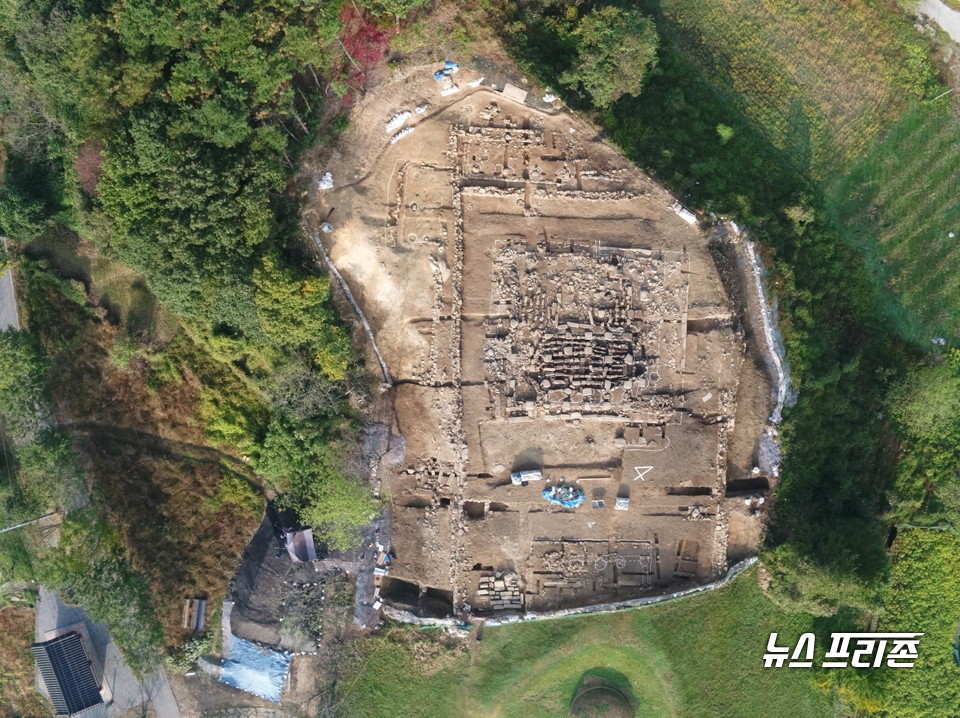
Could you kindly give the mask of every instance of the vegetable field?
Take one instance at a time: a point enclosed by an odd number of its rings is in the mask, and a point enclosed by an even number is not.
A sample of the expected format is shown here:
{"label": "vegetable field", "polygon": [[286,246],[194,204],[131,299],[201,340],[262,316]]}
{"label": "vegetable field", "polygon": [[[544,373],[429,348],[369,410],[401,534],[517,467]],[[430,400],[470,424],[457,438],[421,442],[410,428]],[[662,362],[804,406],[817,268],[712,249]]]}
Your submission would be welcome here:
{"label": "vegetable field", "polygon": [[831,3],[803,0],[743,3],[732,0],[706,0],[696,3],[662,0],[663,30],[721,94],[733,103],[792,164],[822,185],[832,212],[852,244],[867,257],[886,315],[903,338],[927,347],[933,337],[955,338],[960,332],[960,251],[948,232],[960,233],[960,154],[957,150],[960,131],[936,76],[926,39],[913,28],[909,19],[878,0]]}
{"label": "vegetable field", "polygon": [[902,336],[928,346],[932,337],[960,334],[960,126],[953,114],[916,108],[905,115],[884,140],[853,166],[853,170],[830,190],[829,197],[852,242],[863,253],[874,276],[884,286],[888,312]]}

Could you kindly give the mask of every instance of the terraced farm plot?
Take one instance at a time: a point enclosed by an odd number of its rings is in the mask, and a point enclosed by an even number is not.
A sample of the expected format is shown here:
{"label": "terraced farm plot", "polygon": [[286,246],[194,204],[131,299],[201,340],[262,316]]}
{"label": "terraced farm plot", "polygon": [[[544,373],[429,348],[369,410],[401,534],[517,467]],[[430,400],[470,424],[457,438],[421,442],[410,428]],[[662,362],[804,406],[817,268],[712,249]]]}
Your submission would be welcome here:
{"label": "terraced farm plot", "polygon": [[873,275],[886,289],[887,309],[901,335],[925,345],[934,337],[960,334],[960,127],[952,115],[919,109],[911,111],[875,149],[855,165],[851,173],[831,190],[829,197],[836,208],[839,219],[848,227],[850,238],[866,257]]}
{"label": "terraced farm plot", "polygon": [[904,43],[904,32],[913,32],[905,20],[876,2],[824,3],[814,0],[780,0],[776,2],[738,2],[734,0],[706,0],[695,2],[665,0],[661,7],[668,20],[665,28],[683,52],[702,68],[706,77],[733,100],[748,118],[761,128],[773,145],[790,154],[796,167],[820,173],[854,157],[870,146],[884,127],[905,109],[908,99],[904,90],[915,81],[916,67]]}
{"label": "terraced farm plot", "polygon": [[752,3],[716,0],[693,3],[665,0],[663,28],[672,41],[775,147],[785,152],[793,164],[826,187],[829,208],[847,231],[849,241],[866,257],[889,318],[903,338],[927,347],[934,336],[949,339],[960,334],[960,274],[956,271],[958,254],[948,232],[960,230],[959,128],[947,111],[947,98],[932,106],[930,100],[944,89],[936,84],[924,41],[906,18],[887,4],[866,0],[844,3],[821,3],[811,0]]}

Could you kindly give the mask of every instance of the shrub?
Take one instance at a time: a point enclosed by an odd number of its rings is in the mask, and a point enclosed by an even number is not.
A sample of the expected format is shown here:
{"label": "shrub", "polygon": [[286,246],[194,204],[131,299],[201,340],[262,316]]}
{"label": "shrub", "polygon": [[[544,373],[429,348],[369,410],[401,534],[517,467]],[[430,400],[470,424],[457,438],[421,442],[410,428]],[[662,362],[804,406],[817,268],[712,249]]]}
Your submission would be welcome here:
{"label": "shrub", "polygon": [[117,334],[113,345],[110,350],[108,355],[110,363],[121,370],[126,370],[135,357],[139,355],[140,351],[132,337],[126,331],[120,331]]}
{"label": "shrub", "polygon": [[218,511],[225,504],[231,504],[256,517],[260,515],[264,506],[264,501],[262,497],[251,485],[247,480],[234,474],[226,474],[221,478],[218,489],[215,495],[204,500],[205,505],[212,511]]}
{"label": "shrub", "polygon": [[53,509],[59,509],[69,504],[73,493],[79,489],[80,468],[68,437],[58,426],[42,429],[33,440],[17,448],[16,455],[18,466],[17,481],[27,499],[27,504],[37,513]]}
{"label": "shrub", "polygon": [[8,330],[0,332],[0,411],[3,417],[5,430],[15,439],[25,438],[38,427],[39,416],[46,411],[45,377],[47,369],[47,359],[35,336],[25,331]]}

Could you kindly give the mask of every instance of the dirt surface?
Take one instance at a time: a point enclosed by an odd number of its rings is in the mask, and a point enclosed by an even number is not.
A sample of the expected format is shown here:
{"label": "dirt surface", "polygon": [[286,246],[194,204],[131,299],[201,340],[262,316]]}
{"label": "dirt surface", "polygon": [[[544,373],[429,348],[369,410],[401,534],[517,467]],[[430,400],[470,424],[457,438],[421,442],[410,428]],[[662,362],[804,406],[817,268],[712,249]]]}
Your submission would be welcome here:
{"label": "dirt surface", "polygon": [[[450,613],[468,603],[475,615],[579,606],[673,590],[718,578],[731,559],[753,551],[759,534],[759,510],[727,495],[728,481],[741,481],[736,492],[754,491],[763,479],[754,472],[757,439],[771,409],[770,385],[759,357],[749,352],[735,285],[720,275],[725,260],[697,227],[683,220],[673,197],[598,139],[596,130],[564,111],[531,106],[519,88],[489,87],[476,72],[465,69],[446,82],[433,82],[433,66],[402,71],[359,103],[337,151],[319,173],[332,172],[334,188],[313,187],[303,216],[315,229],[327,217],[323,243],[369,321],[394,382],[385,400],[392,401],[396,419],[392,431],[406,439],[401,466],[379,466],[377,476],[391,504],[393,560],[381,588],[386,599],[424,614]],[[569,510],[545,501],[540,491],[561,482],[581,489],[587,502]],[[543,478],[515,486],[511,472],[537,470]],[[628,499],[625,510],[614,509],[618,499]],[[737,515],[731,536],[729,512]]]}
{"label": "dirt surface", "polygon": [[334,552],[317,561],[293,562],[279,543],[268,515],[246,549],[238,571],[231,583],[228,599],[234,603],[229,617],[232,634],[242,638],[293,653],[314,653],[323,651],[324,637],[333,631],[335,640],[339,640],[344,627],[351,624],[354,613],[354,580],[369,551],[362,548],[343,552]]}

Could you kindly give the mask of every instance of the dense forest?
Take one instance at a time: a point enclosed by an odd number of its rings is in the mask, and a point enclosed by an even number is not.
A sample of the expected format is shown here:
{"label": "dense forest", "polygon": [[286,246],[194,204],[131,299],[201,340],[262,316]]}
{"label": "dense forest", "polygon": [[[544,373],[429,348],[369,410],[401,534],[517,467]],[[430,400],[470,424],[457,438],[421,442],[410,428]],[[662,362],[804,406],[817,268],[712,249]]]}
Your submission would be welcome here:
{"label": "dense forest", "polygon": [[[0,6],[1,233],[11,238],[10,256],[17,268],[28,331],[0,334],[0,401],[4,415],[2,522],[9,525],[56,509],[70,511],[61,532],[67,549],[50,553],[11,534],[3,537],[3,579],[36,578],[57,587],[107,624],[135,667],[143,669],[156,657],[156,647],[179,644],[174,605],[151,598],[151,585],[223,591],[229,567],[204,568],[203,552],[241,550],[268,493],[298,512],[332,548],[349,546],[378,507],[353,465],[360,424],[346,397],[367,389],[349,330],[335,314],[328,283],[300,242],[296,187],[289,186],[303,150],[334,137],[346,124],[338,110],[345,95],[363,87],[351,52],[366,36],[382,39],[375,20],[396,24],[418,0],[354,2],[183,2],[13,1]],[[169,438],[197,441],[195,426],[210,449],[177,459]],[[131,430],[146,434],[150,450],[129,447]],[[380,58],[368,47],[367,63]]]}

